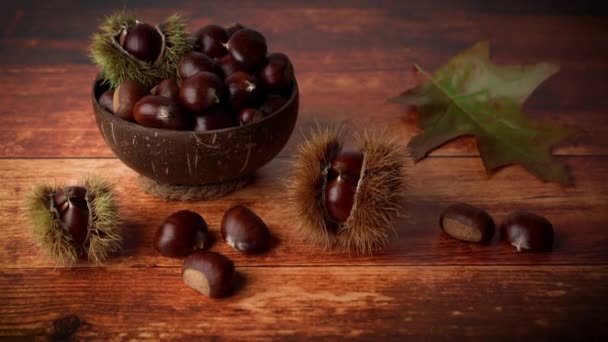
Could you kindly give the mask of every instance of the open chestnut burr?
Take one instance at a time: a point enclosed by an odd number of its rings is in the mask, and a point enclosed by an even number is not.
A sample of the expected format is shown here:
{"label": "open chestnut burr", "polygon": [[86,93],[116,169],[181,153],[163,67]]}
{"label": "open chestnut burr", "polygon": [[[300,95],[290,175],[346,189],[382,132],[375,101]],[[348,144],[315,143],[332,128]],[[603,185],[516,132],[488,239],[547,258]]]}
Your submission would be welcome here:
{"label": "open chestnut burr", "polygon": [[115,88],[124,81],[135,80],[143,84],[146,88],[150,88],[162,80],[167,78],[174,77],[177,63],[182,56],[193,48],[186,29],[186,24],[179,16],[173,15],[160,24],[154,26],[141,20],[133,15],[119,11],[107,17],[100,26],[98,32],[93,35],[91,47],[91,56],[93,60],[100,68],[101,75],[105,83]]}
{"label": "open chestnut burr", "polygon": [[36,185],[28,195],[26,205],[26,213],[31,225],[32,231],[43,253],[51,257],[60,265],[69,267],[76,263],[79,258],[83,257],[96,264],[104,263],[112,254],[120,249],[122,239],[115,197],[108,182],[98,176],[89,176],[77,185],[67,186],[49,186],[45,184]]}
{"label": "open chestnut burr", "polygon": [[343,147],[343,138],[337,129],[325,129],[314,133],[301,147],[289,177],[289,207],[296,222],[296,229],[304,239],[314,244],[327,248],[337,248],[360,254],[369,254],[384,248],[395,234],[395,226],[404,208],[403,203],[406,185],[405,166],[407,155],[406,148],[388,135],[372,132],[355,135],[355,148],[349,149]]}

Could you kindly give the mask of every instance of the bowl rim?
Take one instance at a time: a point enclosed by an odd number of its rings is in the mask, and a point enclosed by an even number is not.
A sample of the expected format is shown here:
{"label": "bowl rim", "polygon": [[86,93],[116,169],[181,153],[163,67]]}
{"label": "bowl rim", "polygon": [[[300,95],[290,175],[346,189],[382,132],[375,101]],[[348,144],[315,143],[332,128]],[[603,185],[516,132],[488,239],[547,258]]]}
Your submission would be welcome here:
{"label": "bowl rim", "polygon": [[98,86],[103,86],[102,80],[99,73],[93,83],[92,90],[92,94],[94,105],[94,107],[98,107],[105,116],[110,117],[112,121],[121,123],[136,129],[142,129],[157,133],[166,133],[170,132],[174,134],[190,135],[195,134],[211,134],[228,132],[228,131],[241,129],[246,127],[250,128],[261,125],[266,121],[277,115],[290,105],[299,97],[299,87],[296,79],[294,78],[291,94],[284,105],[271,114],[266,116],[261,120],[251,124],[242,126],[235,126],[219,129],[205,131],[183,130],[165,129],[145,126],[119,118],[115,114],[108,111],[99,103],[99,100],[96,96],[95,91]]}

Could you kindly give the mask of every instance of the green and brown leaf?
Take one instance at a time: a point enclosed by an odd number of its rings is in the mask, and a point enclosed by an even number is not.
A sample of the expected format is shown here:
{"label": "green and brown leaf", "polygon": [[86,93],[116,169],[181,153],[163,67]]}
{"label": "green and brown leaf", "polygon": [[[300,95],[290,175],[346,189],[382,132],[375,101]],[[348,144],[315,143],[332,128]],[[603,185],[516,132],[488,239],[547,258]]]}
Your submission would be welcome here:
{"label": "green and brown leaf", "polygon": [[489,42],[481,42],[459,54],[431,75],[416,66],[425,79],[422,84],[388,101],[416,107],[419,114],[419,120],[424,132],[412,138],[408,145],[413,157],[417,161],[421,160],[432,150],[451,140],[462,136],[471,135],[476,138],[480,155],[487,171],[491,172],[500,167],[511,164],[521,164],[534,175],[543,180],[568,185],[572,183],[566,166],[551,154],[551,148],[579,131],[575,128],[562,126],[554,123],[540,122],[526,117],[522,111],[523,103],[540,84],[559,70],[557,65],[542,63],[526,66],[496,66],[489,60]]}

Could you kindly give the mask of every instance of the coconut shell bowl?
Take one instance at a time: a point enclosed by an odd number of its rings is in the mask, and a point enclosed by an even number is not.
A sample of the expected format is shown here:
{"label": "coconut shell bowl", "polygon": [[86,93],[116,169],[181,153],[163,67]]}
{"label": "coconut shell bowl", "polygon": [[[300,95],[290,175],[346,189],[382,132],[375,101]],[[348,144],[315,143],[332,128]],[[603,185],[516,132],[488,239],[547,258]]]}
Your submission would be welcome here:
{"label": "coconut shell bowl", "polygon": [[139,174],[139,182],[143,190],[159,197],[172,200],[200,200],[220,197],[245,185],[255,171],[269,162],[284,148],[292,133],[298,116],[299,96],[297,82],[295,82],[285,105],[257,122],[247,125],[208,131],[185,131],[151,128],[121,119],[100,105],[99,98],[107,89],[98,78],[93,84],[92,99],[96,120],[100,131],[106,143],[117,157],[127,166]]}

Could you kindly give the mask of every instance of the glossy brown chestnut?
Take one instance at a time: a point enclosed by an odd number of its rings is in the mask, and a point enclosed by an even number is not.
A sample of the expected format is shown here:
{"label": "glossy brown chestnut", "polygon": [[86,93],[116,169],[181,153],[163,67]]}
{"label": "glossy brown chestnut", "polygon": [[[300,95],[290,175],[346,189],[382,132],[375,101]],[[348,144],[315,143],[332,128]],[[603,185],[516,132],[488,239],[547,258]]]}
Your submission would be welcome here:
{"label": "glossy brown chestnut", "polygon": [[238,71],[227,77],[225,81],[229,92],[229,102],[230,106],[233,111],[238,111],[246,107],[255,107],[261,102],[262,94],[262,89],[257,78],[252,75],[242,71]]}
{"label": "glossy brown chestnut", "polygon": [[162,37],[159,32],[154,26],[141,22],[137,22],[135,26],[129,29],[125,37],[123,46],[126,51],[137,59],[148,62],[153,62],[158,58],[162,48]]}
{"label": "glossy brown chestnut", "polygon": [[53,195],[53,201],[55,206],[61,215],[65,214],[66,210],[72,205],[80,206],[82,208],[87,208],[86,196],[87,188],[80,186],[70,186],[63,189],[58,189]]}
{"label": "glossy brown chestnut", "polygon": [[187,255],[195,250],[204,248],[209,239],[208,226],[204,219],[197,213],[187,210],[182,210],[172,214],[166,218],[157,230],[154,239],[154,247],[161,255],[169,257],[181,257]]}
{"label": "glossy brown chestnut", "polygon": [[241,68],[237,61],[231,56],[233,55],[228,54],[216,60],[225,77],[227,77],[240,70]]}
{"label": "glossy brown chestnut", "polygon": [[267,52],[267,45],[264,36],[260,33],[254,30],[245,28],[236,32],[230,38],[227,43],[228,50],[237,62],[246,70],[252,71],[261,66],[265,60]]}
{"label": "glossy brown chestnut", "polygon": [[176,78],[170,78],[162,81],[155,87],[151,91],[153,95],[156,95],[164,97],[176,102],[180,101],[179,100],[179,87]]}
{"label": "glossy brown chestnut", "polygon": [[102,107],[108,111],[112,113],[114,112],[113,105],[114,90],[113,89],[109,89],[102,94],[99,99],[99,102]]}
{"label": "glossy brown chestnut", "polygon": [[226,32],[230,38],[235,33],[245,28],[244,26],[239,23],[235,23],[230,26],[226,28]]}
{"label": "glossy brown chestnut", "polygon": [[227,54],[228,52],[224,45],[227,43],[229,37],[227,32],[223,27],[215,25],[208,25],[198,30],[193,36],[194,40],[195,48],[201,52],[212,58],[221,57]]}
{"label": "glossy brown chestnut", "polygon": [[64,227],[70,234],[74,240],[75,244],[81,246],[86,240],[88,232],[89,220],[89,210],[86,199],[86,188],[79,186],[71,186],[64,189],[57,190],[53,195],[54,206],[56,207]]}
{"label": "glossy brown chestnut", "polygon": [[346,222],[350,215],[354,204],[356,191],[356,185],[353,185],[342,178],[339,177],[326,183],[325,191],[325,197],[324,201],[326,210],[329,217],[333,222],[340,223]]}
{"label": "glossy brown chestnut", "polygon": [[276,112],[282,108],[286,105],[287,101],[286,99],[278,95],[272,94],[267,97],[259,107],[259,110],[266,116],[270,115]]}
{"label": "glossy brown chestnut", "polygon": [[195,114],[201,114],[207,109],[215,105],[218,105],[226,96],[227,92],[224,84],[218,76],[212,73],[206,72],[199,72],[193,76],[184,80],[180,89],[180,102],[186,109]]}
{"label": "glossy brown chestnut", "polygon": [[337,152],[331,161],[329,173],[329,179],[331,180],[338,176],[341,177],[352,185],[357,186],[361,173],[364,156],[362,150],[344,148]]}
{"label": "glossy brown chestnut", "polygon": [[211,108],[201,114],[196,116],[194,120],[194,131],[208,131],[232,127],[237,125],[236,121],[232,114],[220,107],[215,107]]}
{"label": "glossy brown chestnut", "polygon": [[270,244],[270,233],[266,225],[260,217],[252,211],[246,207],[241,205],[237,205],[229,209],[223,216],[221,227],[221,233],[223,238],[227,244],[237,251],[245,253],[258,253],[267,250]]}
{"label": "glossy brown chestnut", "polygon": [[237,116],[237,119],[240,125],[245,125],[257,122],[263,119],[264,118],[264,114],[260,111],[254,108],[245,108],[240,111]]}
{"label": "glossy brown chestnut", "polygon": [[177,72],[179,77],[183,80],[188,78],[200,72],[217,73],[219,71],[219,67],[217,63],[212,59],[206,55],[200,52],[192,51],[185,55],[181,58],[177,67]]}
{"label": "glossy brown chestnut", "polygon": [[144,96],[135,106],[134,111],[134,118],[137,123],[143,126],[166,129],[181,130],[189,129],[188,116],[184,114],[182,110],[177,103],[165,97],[153,95]]}
{"label": "glossy brown chestnut", "polygon": [[495,223],[489,214],[484,210],[465,203],[457,203],[448,207],[441,213],[439,222],[442,230],[451,237],[461,241],[479,243],[489,243],[494,235],[495,227]]}
{"label": "glossy brown chestnut", "polygon": [[509,215],[501,224],[501,236],[503,240],[515,247],[521,252],[547,252],[552,250],[554,235],[554,231],[551,223],[545,218],[536,214],[524,211],[518,211]]}
{"label": "glossy brown chestnut", "polygon": [[225,256],[218,253],[207,251],[196,251],[188,256],[185,260],[182,269],[182,274],[183,280],[186,285],[204,295],[214,298],[224,297],[232,293],[236,273],[233,262]]}
{"label": "glossy brown chestnut", "polygon": [[273,53],[268,55],[266,64],[262,70],[261,74],[261,78],[264,84],[269,91],[281,94],[284,94],[290,91],[294,80],[294,71],[293,66],[288,57],[282,53]]}
{"label": "glossy brown chestnut", "polygon": [[133,80],[127,80],[120,84],[114,92],[113,103],[113,112],[119,117],[128,121],[134,121],[133,112],[136,103],[143,97],[148,94],[148,90],[144,85],[137,81]]}

